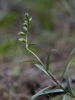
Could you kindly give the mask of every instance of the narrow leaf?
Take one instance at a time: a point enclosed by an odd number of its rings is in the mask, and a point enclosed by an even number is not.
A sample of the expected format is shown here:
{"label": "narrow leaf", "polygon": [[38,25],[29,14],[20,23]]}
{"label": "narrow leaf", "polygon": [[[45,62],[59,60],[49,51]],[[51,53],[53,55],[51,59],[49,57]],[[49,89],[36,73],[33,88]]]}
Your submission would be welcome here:
{"label": "narrow leaf", "polygon": [[72,88],[73,95],[75,96],[75,90]]}
{"label": "narrow leaf", "polygon": [[64,95],[63,98],[63,100],[67,100],[67,95]]}
{"label": "narrow leaf", "polygon": [[48,74],[48,73],[44,67],[38,64],[35,64],[36,68],[37,67],[50,77],[52,78],[53,76],[51,72],[49,71],[50,74]]}
{"label": "narrow leaf", "polygon": [[19,64],[26,62],[38,62],[38,60],[25,60],[27,61],[23,61]]}
{"label": "narrow leaf", "polygon": [[46,71],[50,70],[49,69],[50,59],[50,53],[49,53],[47,58],[46,65]]}
{"label": "narrow leaf", "polygon": [[28,47],[33,46],[37,46],[37,44],[33,43],[32,44],[28,44]]}
{"label": "narrow leaf", "polygon": [[32,100],[38,96],[46,90],[52,87],[50,86],[47,87],[41,90],[37,93],[28,99],[31,100]]}
{"label": "narrow leaf", "polygon": [[64,76],[67,66],[70,61],[70,59],[75,50],[75,47],[71,52],[66,62],[64,69],[62,74],[61,81],[62,82]]}
{"label": "narrow leaf", "polygon": [[68,76],[69,72],[69,69],[71,62],[70,62],[67,67],[66,70],[66,79],[68,90],[71,94],[73,94],[72,89],[70,84],[69,77],[68,78],[69,74]]}
{"label": "narrow leaf", "polygon": [[64,92],[64,90],[60,89],[54,89],[50,90],[46,90],[42,93],[39,95],[42,95],[46,93],[46,94],[51,93],[62,92]]}
{"label": "narrow leaf", "polygon": [[65,92],[61,89],[57,89],[47,90],[49,88],[45,88],[43,89],[30,98],[29,100],[33,100],[38,96],[45,94],[53,93],[60,92]]}
{"label": "narrow leaf", "polygon": [[37,67],[49,76],[49,75],[45,69],[44,68],[44,67],[38,64],[35,64],[36,68]]}
{"label": "narrow leaf", "polygon": [[68,0],[61,0],[65,7],[71,15],[74,19],[75,18],[74,13],[70,5],[67,1]]}

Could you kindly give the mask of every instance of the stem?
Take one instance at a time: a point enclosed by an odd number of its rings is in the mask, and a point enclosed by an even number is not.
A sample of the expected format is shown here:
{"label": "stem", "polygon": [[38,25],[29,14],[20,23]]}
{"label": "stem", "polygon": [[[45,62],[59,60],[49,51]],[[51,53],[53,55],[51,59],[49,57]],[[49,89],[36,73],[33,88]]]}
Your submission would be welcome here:
{"label": "stem", "polygon": [[68,94],[70,96],[74,98],[75,98],[75,96],[72,95],[68,92],[59,84],[51,73],[52,72],[47,71],[49,72],[47,72],[49,75],[60,88],[64,90],[64,92]]}
{"label": "stem", "polygon": [[27,50],[31,53],[36,57],[43,67],[45,67],[43,63],[41,61],[36,55],[37,54],[33,53],[30,49],[29,50],[27,46]]}
{"label": "stem", "polygon": [[56,80],[52,74],[48,71],[49,76],[55,81],[58,86],[64,90],[64,92],[66,92],[67,94],[67,92]]}
{"label": "stem", "polygon": [[26,48],[30,53],[34,55],[44,68],[45,68],[44,64],[42,62],[36,54],[28,48],[27,39],[27,34],[26,36]]}

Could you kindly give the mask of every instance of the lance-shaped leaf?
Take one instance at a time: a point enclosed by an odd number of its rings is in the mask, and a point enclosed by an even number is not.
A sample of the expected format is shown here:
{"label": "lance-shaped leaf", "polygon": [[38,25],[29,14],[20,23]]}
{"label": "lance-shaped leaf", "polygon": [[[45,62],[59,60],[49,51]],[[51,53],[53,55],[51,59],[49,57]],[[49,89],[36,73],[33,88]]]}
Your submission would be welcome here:
{"label": "lance-shaped leaf", "polygon": [[60,89],[52,89],[50,90],[46,90],[42,93],[40,95],[52,93],[60,92],[64,92],[64,90]]}
{"label": "lance-shaped leaf", "polygon": [[59,92],[63,92],[63,90],[61,89],[55,89],[49,90],[51,89],[47,90],[47,89],[51,87],[46,87],[48,88],[45,88],[40,91],[31,97],[30,98],[29,100],[33,100],[38,96],[45,94],[47,94]]}
{"label": "lance-shaped leaf", "polygon": [[37,46],[37,44],[33,43],[29,44],[28,43],[28,47],[33,46]]}
{"label": "lance-shaped leaf", "polygon": [[41,90],[37,93],[28,99],[31,100],[35,98],[45,91],[46,90],[52,87],[50,86],[47,87]]}
{"label": "lance-shaped leaf", "polygon": [[38,60],[26,60],[24,61],[23,61],[19,64],[26,62],[38,62]]}
{"label": "lance-shaped leaf", "polygon": [[62,74],[61,81],[62,82],[65,72],[69,62],[70,62],[70,59],[75,50],[75,47],[71,52],[66,62],[64,69]]}
{"label": "lance-shaped leaf", "polygon": [[74,13],[70,5],[67,0],[61,0],[65,7],[71,15],[74,19],[75,17]]}
{"label": "lance-shaped leaf", "polygon": [[72,88],[73,95],[75,96],[75,90]]}
{"label": "lance-shaped leaf", "polygon": [[69,77],[68,78],[69,74],[68,76],[69,72],[69,69],[71,62],[70,62],[67,67],[66,70],[66,80],[69,93],[71,93],[73,95],[72,89],[70,84]]}
{"label": "lance-shaped leaf", "polygon": [[50,70],[49,69],[50,59],[50,53],[49,53],[47,58],[46,65],[46,71]]}
{"label": "lance-shaped leaf", "polygon": [[48,73],[44,67],[38,64],[35,64],[36,66],[37,67],[50,77],[52,78],[53,76],[51,72],[49,71]]}
{"label": "lance-shaped leaf", "polygon": [[45,73],[49,76],[49,75],[43,66],[39,65],[40,64],[35,64],[35,66],[36,66]]}
{"label": "lance-shaped leaf", "polygon": [[67,95],[64,95],[63,98],[63,100],[67,100]]}

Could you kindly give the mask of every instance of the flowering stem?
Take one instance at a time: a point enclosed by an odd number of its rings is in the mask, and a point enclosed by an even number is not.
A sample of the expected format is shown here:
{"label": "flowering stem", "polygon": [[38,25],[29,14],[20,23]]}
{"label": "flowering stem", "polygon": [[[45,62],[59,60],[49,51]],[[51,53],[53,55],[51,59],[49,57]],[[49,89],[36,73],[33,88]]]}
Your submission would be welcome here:
{"label": "flowering stem", "polygon": [[[27,33],[26,35],[26,48],[30,53],[34,55],[41,64],[45,70],[45,66],[36,54],[28,48],[27,39]],[[67,94],[67,91],[59,84],[51,73],[52,72],[48,71],[47,72],[49,75],[59,87],[63,89],[65,93],[66,92]]]}

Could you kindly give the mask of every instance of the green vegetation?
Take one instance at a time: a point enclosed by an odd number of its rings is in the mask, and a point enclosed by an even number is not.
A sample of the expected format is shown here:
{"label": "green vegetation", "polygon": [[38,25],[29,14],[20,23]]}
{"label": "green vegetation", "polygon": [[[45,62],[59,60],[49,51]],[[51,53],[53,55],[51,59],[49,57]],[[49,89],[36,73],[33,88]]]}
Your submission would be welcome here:
{"label": "green vegetation", "polygon": [[[48,93],[65,92],[65,95],[63,96],[63,100],[67,100],[67,96],[69,96],[73,98],[72,100],[74,100],[75,98],[75,90],[71,87],[69,79],[69,74],[68,76],[69,72],[69,68],[72,62],[73,62],[75,61],[70,61],[70,59],[75,50],[75,48],[73,49],[69,56],[65,65],[65,67],[62,75],[61,80],[60,82],[62,82],[63,77],[64,79],[64,74],[66,74],[66,82],[68,89],[69,90],[64,89],[61,84],[58,82],[57,81],[54,76],[49,69],[50,61],[50,53],[49,53],[47,58],[46,65],[44,65],[42,61],[40,59],[34,52],[29,49],[29,45],[33,45],[31,44],[29,44],[28,41],[28,37],[30,25],[30,23],[32,20],[32,18],[29,18],[29,14],[27,12],[25,15],[24,28],[23,26],[24,32],[20,32],[19,35],[20,35],[24,38],[20,38],[19,40],[20,42],[24,42],[26,46],[27,51],[28,51],[33,55],[34,55],[36,59],[37,59],[40,64],[35,64],[35,66],[39,68],[41,70],[51,78],[52,78],[55,83],[56,83],[59,88],[57,89],[50,89],[51,87],[50,86],[45,88],[41,90],[37,93],[31,97],[30,98],[29,100],[33,100],[40,95],[47,94],[48,96]],[[31,62],[36,60],[29,60],[30,63]],[[28,60],[26,61],[24,62],[28,62]]]}
{"label": "green vegetation", "polygon": [[[75,43],[75,13],[74,15],[75,1],[73,0],[0,0],[0,64],[1,68],[0,71],[0,75],[3,73],[2,79],[7,80],[6,84],[4,80],[4,87],[3,89],[7,88],[8,84],[10,85],[11,80],[12,81],[12,85],[9,92],[3,91],[3,98],[6,94],[5,93],[9,94],[12,89],[12,92],[14,92],[9,95],[14,99],[12,95],[11,94],[15,94],[20,93],[23,87],[23,93],[27,93],[24,91],[30,91],[26,94],[27,98],[26,96],[27,99],[31,94],[32,96],[31,88],[27,86],[28,85],[24,83],[24,85],[22,88],[21,84],[23,84],[23,81],[26,81],[30,78],[26,78],[21,74],[26,74],[27,72],[28,77],[31,76],[30,71],[30,70],[34,70],[32,71],[36,74],[36,70],[35,73],[34,71],[37,68],[31,68],[33,67],[33,63],[35,63],[35,66],[41,70],[47,75],[54,80],[59,88],[60,89],[52,89],[51,85],[43,89],[42,90],[40,86],[39,92],[30,98],[31,100],[36,98],[40,95],[44,94],[48,95],[51,100],[62,100],[60,99],[66,100],[66,96],[68,100],[74,100],[75,98],[75,91],[71,86],[69,82],[69,70],[70,66],[73,66],[71,71],[71,75],[73,75],[75,63],[75,57],[71,58],[74,54],[75,48],[74,49]],[[68,91],[64,90],[64,88],[59,84],[57,80],[60,79],[60,83],[62,83],[63,78],[65,78],[68,86]],[[55,97],[54,98],[50,97],[49,93],[56,93],[59,92],[65,92],[65,96],[63,95]],[[21,65],[23,62],[33,62],[28,64],[24,63],[21,68],[21,66],[16,66],[17,62],[21,62]],[[15,97],[15,100],[26,100],[24,94],[24,97]],[[41,84],[37,79],[37,83],[33,82],[32,84],[37,84],[38,82],[41,86],[42,82]],[[10,98],[5,96],[4,100],[10,100]],[[63,63],[64,63],[67,58],[66,64],[65,62],[64,71],[63,69]],[[22,26],[24,26],[22,32],[19,32],[19,31],[21,30]],[[24,43],[20,43],[16,40],[20,37],[19,41]],[[29,14],[33,17],[33,21],[32,18],[29,18]],[[33,54],[36,59],[32,58]],[[27,13],[23,16],[25,12],[29,12]],[[52,52],[52,47],[53,49],[55,52]],[[4,73],[6,73],[5,77],[4,79]],[[24,59],[30,59],[25,61],[24,60]],[[36,91],[38,90],[34,88],[35,92]],[[25,20],[23,24],[23,22],[25,16]],[[19,33],[19,37],[16,33]],[[17,84],[19,80],[20,84]],[[70,54],[68,58],[68,56],[69,52]],[[41,77],[38,79],[41,80]],[[9,81],[8,77],[10,77]],[[33,81],[35,81],[35,77]],[[2,93],[1,89],[0,93]],[[54,49],[55,47],[57,50]],[[18,79],[17,80],[17,81],[14,80]],[[31,82],[31,80],[28,81]],[[27,66],[28,66],[30,67],[26,67]],[[50,81],[51,83],[51,78]],[[3,84],[2,80],[1,81]]]}

